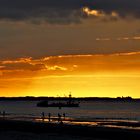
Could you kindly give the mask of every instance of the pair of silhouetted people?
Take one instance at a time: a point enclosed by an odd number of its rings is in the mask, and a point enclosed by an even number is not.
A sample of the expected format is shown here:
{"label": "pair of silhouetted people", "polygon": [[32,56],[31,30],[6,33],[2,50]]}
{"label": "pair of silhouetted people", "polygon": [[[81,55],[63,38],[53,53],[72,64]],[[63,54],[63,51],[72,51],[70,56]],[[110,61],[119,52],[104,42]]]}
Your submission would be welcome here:
{"label": "pair of silhouetted people", "polygon": [[[60,113],[58,113],[58,122],[62,122],[62,117]],[[63,120],[65,120],[65,116],[66,116],[64,112],[63,114]]]}
{"label": "pair of silhouetted people", "polygon": [[[43,122],[45,118],[45,113],[43,112],[41,113],[42,119]],[[51,113],[48,113],[48,120],[50,123],[51,119]]]}

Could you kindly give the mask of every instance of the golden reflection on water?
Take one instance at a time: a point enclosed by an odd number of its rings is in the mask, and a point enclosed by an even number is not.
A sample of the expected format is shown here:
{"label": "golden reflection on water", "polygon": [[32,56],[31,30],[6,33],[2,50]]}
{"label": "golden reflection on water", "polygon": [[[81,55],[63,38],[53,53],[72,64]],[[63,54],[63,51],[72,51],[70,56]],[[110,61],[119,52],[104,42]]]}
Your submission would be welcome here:
{"label": "golden reflection on water", "polygon": [[[71,118],[67,118],[67,119],[61,121],[65,124],[76,125],[92,126],[108,127],[113,128],[129,129],[131,129],[140,130],[140,127],[135,126],[131,126],[131,123],[136,123],[136,124],[140,122],[136,121],[131,121],[121,120],[123,121],[117,120],[108,120],[104,121],[106,120],[91,121],[80,121],[72,120]],[[52,123],[59,123],[58,120],[58,119],[59,118],[55,117],[49,121],[49,119],[47,118],[44,119],[40,118],[35,119],[35,121],[39,122]],[[129,124],[130,125],[119,125],[116,123],[120,123],[118,122],[122,122],[126,123],[125,122]]]}

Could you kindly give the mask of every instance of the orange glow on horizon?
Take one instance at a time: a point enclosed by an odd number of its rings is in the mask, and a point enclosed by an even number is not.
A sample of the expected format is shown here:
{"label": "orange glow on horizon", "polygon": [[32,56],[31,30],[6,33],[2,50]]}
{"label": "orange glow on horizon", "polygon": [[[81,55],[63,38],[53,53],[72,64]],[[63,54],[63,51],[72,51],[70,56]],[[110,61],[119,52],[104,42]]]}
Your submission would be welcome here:
{"label": "orange glow on horizon", "polygon": [[139,92],[140,88],[139,86],[140,80],[140,56],[139,52],[131,52],[127,53],[104,55],[78,55],[58,56],[54,56],[38,59],[29,58],[25,58],[13,60],[6,60],[0,62],[0,89],[1,91],[0,96],[60,96],[67,96],[71,92],[74,97],[110,97],[127,96],[131,96],[135,98],[140,98]]}

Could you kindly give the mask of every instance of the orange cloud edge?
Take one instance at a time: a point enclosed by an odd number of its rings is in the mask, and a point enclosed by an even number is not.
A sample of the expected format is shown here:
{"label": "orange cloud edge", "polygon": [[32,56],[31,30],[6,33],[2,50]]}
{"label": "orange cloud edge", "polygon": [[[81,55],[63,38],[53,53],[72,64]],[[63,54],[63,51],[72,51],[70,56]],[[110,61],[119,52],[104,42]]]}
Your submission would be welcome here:
{"label": "orange cloud edge", "polygon": [[[129,95],[133,97],[139,97],[138,91],[139,87],[138,83],[140,82],[140,52],[130,52],[126,53],[104,54],[72,55],[67,55],[51,56],[35,59],[31,57],[20,58],[14,59],[0,60],[0,85],[1,85],[0,89],[1,93],[0,96],[55,96],[60,89],[62,93],[65,93],[72,90],[74,96],[78,97],[91,96],[107,97],[125,96]],[[88,88],[88,95],[86,93]]]}

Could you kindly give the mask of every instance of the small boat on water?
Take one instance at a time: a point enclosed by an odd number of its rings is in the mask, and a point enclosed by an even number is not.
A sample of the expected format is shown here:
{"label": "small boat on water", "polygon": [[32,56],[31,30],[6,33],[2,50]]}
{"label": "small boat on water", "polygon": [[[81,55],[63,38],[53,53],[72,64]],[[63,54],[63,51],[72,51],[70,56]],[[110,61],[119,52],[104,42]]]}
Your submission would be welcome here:
{"label": "small boat on water", "polygon": [[79,102],[74,102],[74,99],[73,101],[70,94],[68,100],[69,101],[62,101],[64,102],[60,101],[49,103],[48,100],[40,101],[42,102],[37,103],[37,107],[60,107],[58,108],[65,107],[79,107]]}

